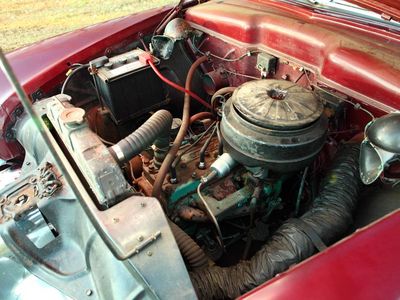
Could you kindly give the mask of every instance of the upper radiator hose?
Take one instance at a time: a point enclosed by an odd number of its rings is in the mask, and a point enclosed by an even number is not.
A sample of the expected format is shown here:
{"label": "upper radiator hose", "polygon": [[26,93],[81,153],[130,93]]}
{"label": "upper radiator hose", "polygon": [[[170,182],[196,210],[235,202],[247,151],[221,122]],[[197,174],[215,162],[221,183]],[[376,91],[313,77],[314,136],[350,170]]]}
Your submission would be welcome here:
{"label": "upper radiator hose", "polygon": [[313,231],[325,244],[331,244],[342,237],[352,222],[352,213],[356,204],[360,188],[360,181],[358,169],[359,145],[351,144],[345,144],[339,152],[332,167],[322,183],[322,188],[319,195],[315,200],[311,209],[298,219],[288,220],[278,229],[265,246],[255,254],[251,260],[241,262],[234,266],[225,268],[214,266],[191,273],[192,282],[200,299],[215,299],[234,298],[256,287],[280,273],[286,270],[292,265],[298,263],[311,256],[316,250],[316,243],[311,240],[309,230]]}
{"label": "upper radiator hose", "polygon": [[110,152],[117,161],[121,163],[128,161],[151,145],[153,142],[156,147],[155,152],[155,161],[161,163],[167,152],[169,147],[170,132],[173,118],[170,112],[166,110],[160,110],[155,113],[140,127],[128,136],[109,148]]}

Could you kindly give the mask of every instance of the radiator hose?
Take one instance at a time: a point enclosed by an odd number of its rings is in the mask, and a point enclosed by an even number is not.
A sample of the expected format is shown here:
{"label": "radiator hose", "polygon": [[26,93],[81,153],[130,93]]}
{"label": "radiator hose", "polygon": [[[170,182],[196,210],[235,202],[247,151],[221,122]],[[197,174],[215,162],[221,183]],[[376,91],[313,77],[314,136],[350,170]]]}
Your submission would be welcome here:
{"label": "radiator hose", "polygon": [[321,184],[321,189],[310,210],[297,219],[288,220],[280,227],[263,247],[249,261],[243,261],[232,267],[224,267],[213,266],[200,270],[191,272],[191,280],[200,299],[218,299],[235,298],[272,278],[277,274],[287,270],[291,265],[301,262],[316,252],[316,245],[305,231],[301,224],[310,229],[327,245],[331,244],[343,237],[352,222],[352,212],[355,208],[361,184],[358,168],[359,144],[345,144],[339,151],[330,170]]}
{"label": "radiator hose", "polygon": [[168,151],[169,147],[170,132],[173,118],[170,112],[166,110],[160,110],[155,113],[142,125],[136,130],[128,136],[109,148],[109,150],[112,155],[120,164],[128,161],[150,146],[154,143],[155,147],[155,162],[160,164]]}
{"label": "radiator hose", "polygon": [[209,259],[205,253],[192,238],[188,235],[179,227],[171,221],[169,221],[169,225],[177,243],[179,249],[184,259],[189,267],[193,270],[205,268],[209,265]]}

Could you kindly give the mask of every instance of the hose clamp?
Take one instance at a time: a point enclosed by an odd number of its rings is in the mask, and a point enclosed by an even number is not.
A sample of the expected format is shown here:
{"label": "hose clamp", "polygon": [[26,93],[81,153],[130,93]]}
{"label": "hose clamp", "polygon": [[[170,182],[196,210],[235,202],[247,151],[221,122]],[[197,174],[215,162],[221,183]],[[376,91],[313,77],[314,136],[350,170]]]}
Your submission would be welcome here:
{"label": "hose clamp", "polygon": [[125,161],[125,157],[123,152],[119,146],[117,145],[112,146],[111,148],[115,154],[117,159],[119,162],[123,162]]}

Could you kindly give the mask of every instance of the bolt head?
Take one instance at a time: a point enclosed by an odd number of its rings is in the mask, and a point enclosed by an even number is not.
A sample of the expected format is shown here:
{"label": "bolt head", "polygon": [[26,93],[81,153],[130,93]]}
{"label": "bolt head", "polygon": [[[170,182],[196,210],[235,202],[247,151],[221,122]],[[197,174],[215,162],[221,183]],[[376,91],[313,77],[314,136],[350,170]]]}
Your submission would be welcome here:
{"label": "bolt head", "polygon": [[23,108],[19,107],[17,109],[16,107],[15,114],[16,116],[20,116],[23,112]]}
{"label": "bolt head", "polygon": [[7,140],[8,139],[12,139],[13,137],[13,136],[12,132],[7,132],[6,135]]}
{"label": "bolt head", "polygon": [[87,296],[91,296],[93,293],[94,292],[90,289],[87,289],[85,293],[86,293]]}
{"label": "bolt head", "polygon": [[153,254],[153,252],[152,251],[148,251],[145,253],[149,256],[152,256]]}

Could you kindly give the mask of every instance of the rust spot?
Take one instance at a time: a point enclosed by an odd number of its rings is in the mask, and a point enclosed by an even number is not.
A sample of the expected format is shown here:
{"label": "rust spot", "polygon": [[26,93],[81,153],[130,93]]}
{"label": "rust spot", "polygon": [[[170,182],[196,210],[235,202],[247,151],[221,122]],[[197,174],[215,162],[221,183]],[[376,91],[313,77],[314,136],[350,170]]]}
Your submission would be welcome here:
{"label": "rust spot", "polygon": [[218,185],[213,187],[213,191],[212,194],[215,199],[220,200],[224,199],[225,198],[229,195],[233,193],[237,190],[234,184],[231,179],[232,178],[226,178],[223,182]]}

